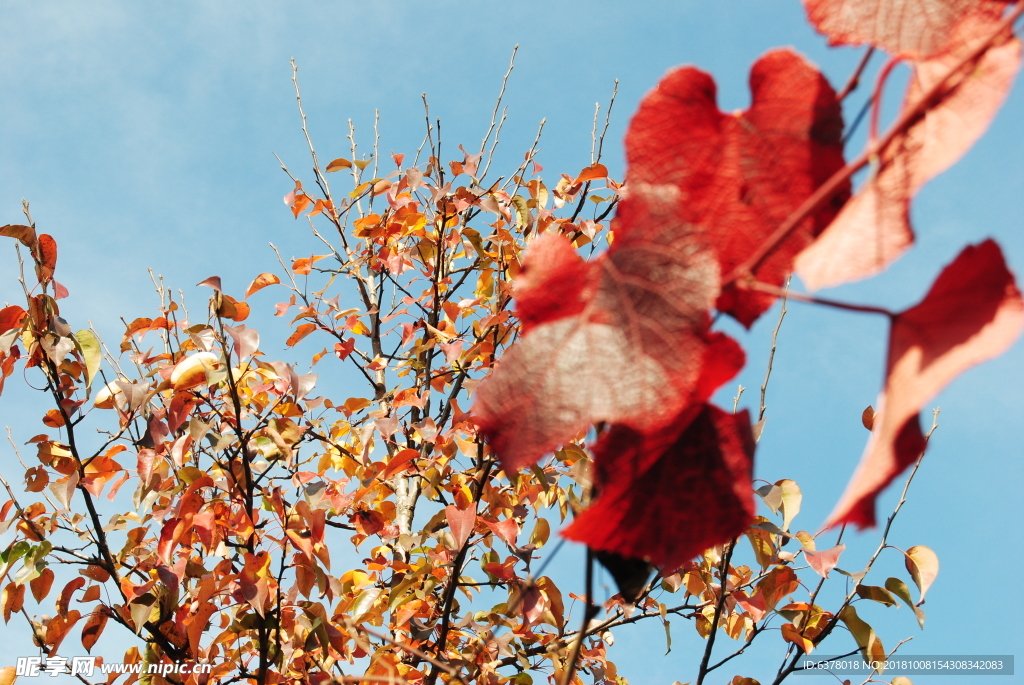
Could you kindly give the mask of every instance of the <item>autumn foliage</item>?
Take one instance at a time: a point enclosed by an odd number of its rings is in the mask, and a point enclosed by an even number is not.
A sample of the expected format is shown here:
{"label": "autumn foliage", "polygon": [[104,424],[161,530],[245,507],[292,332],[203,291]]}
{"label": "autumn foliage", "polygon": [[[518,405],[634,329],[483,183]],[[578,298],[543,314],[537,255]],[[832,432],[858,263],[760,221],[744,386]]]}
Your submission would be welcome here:
{"label": "autumn foliage", "polygon": [[[427,125],[424,159],[351,150],[322,167],[312,143],[313,180],[290,179],[284,202],[293,217],[307,221],[324,248],[256,276],[243,294],[228,294],[217,276],[202,281],[210,296],[207,312],[188,312],[161,282],[158,316],[129,322],[116,357],[89,328],[76,331],[60,311],[68,292],[57,280],[57,241],[27,220],[0,228],[18,247],[27,299],[0,309],[0,392],[19,367],[50,397],[42,434],[19,436],[24,488],[5,480],[2,616],[27,622],[44,657],[134,641],[122,658],[127,663],[211,664],[210,674],[142,676],[151,682],[212,683],[358,682],[523,684],[545,677],[552,683],[625,682],[609,657],[610,630],[640,620],[689,619],[707,646],[695,682],[728,662],[771,626],[784,644],[778,683],[842,623],[864,656],[887,656],[877,632],[856,613],[858,600],[909,606],[923,627],[921,603],[939,568],[933,551],[918,544],[902,554],[918,600],[899,577],[875,586],[839,567],[843,544],[817,549],[831,527],[876,525],[876,496],[922,457],[929,440],[919,413],[960,372],[1009,348],[1024,326],[1024,301],[996,243],[969,246],[942,270],[919,304],[900,312],[786,291],[793,272],[812,290],[875,275],[913,245],[909,205],[922,185],[955,162],[983,133],[1010,88],[1022,55],[1014,27],[1024,4],[989,0],[804,0],[810,21],[835,45],[863,45],[889,54],[872,94],[868,147],[848,162],[842,103],[855,89],[868,60],[839,92],[804,58],[788,48],[770,51],[750,68],[751,106],[741,113],[719,111],[713,77],[694,67],[673,68],[641,102],[627,132],[625,179],[613,180],[597,154],[581,171],[544,182],[535,142],[518,168],[493,181],[488,177],[501,123],[493,120],[477,151],[442,160],[439,127]],[[871,433],[860,465],[818,536],[791,526],[802,501],[798,484],[786,478],[755,488],[753,477],[760,418],[712,400],[748,361],[740,343],[715,328],[723,314],[749,328],[782,296],[884,316],[891,323],[884,386],[862,419]],[[304,367],[267,359],[251,321],[271,312],[288,324],[287,348],[313,351]],[[547,571],[556,533],[587,546],[583,586],[564,590]],[[883,132],[879,113],[887,76],[902,61],[913,71],[898,118]],[[595,559],[610,571],[621,590],[600,612],[590,580]],[[828,610],[815,602],[832,571],[855,579],[844,601]],[[731,657],[710,659],[718,633],[739,642]],[[29,614],[25,588],[51,614]],[[739,564],[741,539],[752,559]]]}

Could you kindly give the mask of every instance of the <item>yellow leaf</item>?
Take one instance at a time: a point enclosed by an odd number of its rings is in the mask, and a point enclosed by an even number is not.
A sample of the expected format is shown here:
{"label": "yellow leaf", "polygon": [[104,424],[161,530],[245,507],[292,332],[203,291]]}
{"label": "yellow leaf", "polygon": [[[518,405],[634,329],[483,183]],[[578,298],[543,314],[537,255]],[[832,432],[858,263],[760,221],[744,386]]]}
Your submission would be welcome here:
{"label": "yellow leaf", "polygon": [[906,551],[905,564],[920,592],[920,599],[917,606],[923,603],[927,591],[937,576],[939,568],[939,561],[937,555],[928,547],[919,545],[910,548]]}

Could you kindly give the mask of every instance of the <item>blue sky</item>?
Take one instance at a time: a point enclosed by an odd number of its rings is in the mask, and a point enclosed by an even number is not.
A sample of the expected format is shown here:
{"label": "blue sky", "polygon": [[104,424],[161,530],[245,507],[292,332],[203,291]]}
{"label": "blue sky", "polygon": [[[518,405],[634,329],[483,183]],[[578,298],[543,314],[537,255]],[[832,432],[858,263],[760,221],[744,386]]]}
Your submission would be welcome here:
{"label": "blue sky", "polygon": [[[549,173],[574,173],[589,163],[593,104],[607,101],[616,77],[620,86],[605,151],[612,177],[623,178],[621,136],[642,95],[672,66],[691,62],[715,75],[722,110],[746,108],[748,66],[768,48],[793,44],[841,87],[860,52],[829,49],[806,23],[798,0],[549,3],[395,2],[252,3],[2,2],[0,12],[0,224],[21,222],[21,198],[29,199],[39,230],[53,234],[60,244],[58,279],[72,291],[64,312],[77,329],[91,320],[111,344],[120,334],[120,319],[152,314],[156,300],[146,268],[151,267],[196,305],[207,297],[192,284],[218,273],[229,292],[239,293],[256,273],[276,268],[269,240],[287,257],[308,254],[312,247],[305,224],[293,220],[280,199],[290,188],[272,153],[305,178],[310,167],[295,108],[289,59],[296,58],[311,133],[323,161],[347,153],[347,120],[352,118],[362,150],[370,150],[375,109],[380,111],[381,150],[414,153],[423,135],[422,92],[428,93],[432,115],[442,119],[447,149],[479,144],[514,44],[521,46],[507,94],[509,120],[501,137],[506,160],[520,160],[542,117],[547,119],[539,160]],[[906,608],[874,611],[887,647],[912,634],[906,654],[1012,654],[1020,644],[1016,631],[1024,603],[1012,587],[1021,566],[1021,428],[1024,424],[1024,347],[1019,343],[1000,359],[968,372],[940,396],[941,427],[893,533],[896,546],[927,545],[938,551],[943,567],[924,607],[929,621],[921,633]],[[859,458],[867,435],[858,418],[880,389],[885,333],[883,320],[793,303],[782,329],[768,399],[768,421],[757,457],[756,476],[770,480],[794,477],[806,491],[800,526],[815,531],[831,508]],[[984,139],[955,167],[924,188],[912,210],[919,238],[916,249],[878,279],[829,291],[829,297],[901,308],[918,301],[940,269],[966,244],[991,236],[1001,242],[1012,269],[1024,269],[1024,135],[1024,93],[1018,85]],[[664,660],[661,625],[619,634],[612,656],[634,684],[691,680],[699,641],[682,638],[693,629],[681,621],[674,627],[675,649]],[[740,404],[755,403],[776,315],[773,311],[749,334],[739,334],[750,363],[739,381],[749,389]],[[28,410],[16,377],[0,401],[0,422],[26,438],[37,432],[38,412]],[[0,245],[0,301],[17,301],[13,248]],[[871,532],[846,536],[848,559],[863,559],[878,537]],[[899,554],[890,550],[880,562],[876,585],[903,569]],[[0,635],[25,641],[24,629],[11,624]],[[880,500],[883,516],[896,502],[892,491]],[[279,337],[270,355],[287,358]],[[859,108],[864,88],[848,104]],[[748,675],[766,673],[761,662]]]}

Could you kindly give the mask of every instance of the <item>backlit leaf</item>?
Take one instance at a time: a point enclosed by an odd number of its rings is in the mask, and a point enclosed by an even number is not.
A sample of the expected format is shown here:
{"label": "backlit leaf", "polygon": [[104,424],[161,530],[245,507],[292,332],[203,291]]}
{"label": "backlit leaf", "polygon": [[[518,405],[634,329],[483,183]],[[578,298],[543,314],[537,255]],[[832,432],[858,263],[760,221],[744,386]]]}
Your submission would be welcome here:
{"label": "backlit leaf", "polygon": [[608,170],[603,164],[595,163],[583,169],[573,182],[573,185],[580,184],[589,181],[608,177]]}
{"label": "backlit leaf", "polygon": [[939,568],[939,561],[937,555],[930,548],[923,546],[914,546],[905,551],[905,564],[920,592],[920,598],[917,604],[918,606],[924,602],[926,593],[937,576]]}
{"label": "backlit leaf", "polygon": [[280,283],[280,278],[272,273],[260,273],[252,282],[246,290],[244,296],[244,300],[256,292],[270,285],[276,284]]}
{"label": "backlit leaf", "polygon": [[317,325],[312,323],[305,323],[298,326],[294,332],[289,337],[286,341],[286,345],[290,347],[295,345],[316,330]]}
{"label": "backlit leaf", "polygon": [[448,524],[456,544],[456,549],[460,549],[465,545],[475,526],[477,506],[474,502],[469,508],[461,509],[453,505],[446,506],[445,513]]}
{"label": "backlit leaf", "polygon": [[88,329],[84,329],[77,332],[74,337],[79,347],[84,362],[86,367],[86,387],[91,388],[92,383],[98,373],[102,360],[102,351],[100,342],[96,336]]}
{"label": "backlit leaf", "polygon": [[[1006,97],[1020,64],[1021,42],[1008,37],[1003,43],[987,52],[977,65],[948,81],[927,113],[883,150],[864,185],[814,244],[797,257],[796,270],[809,288],[818,289],[870,276],[882,270],[910,247],[914,239],[909,220],[910,200],[926,182],[946,169],[964,154],[984,132]],[[977,41],[965,36],[954,51],[917,64],[906,95],[904,109],[911,108],[959,62],[965,54],[974,49]],[[969,34],[980,19],[972,15],[964,19],[958,30]]]}
{"label": "backlit leaf", "polygon": [[[643,235],[639,230],[619,238],[604,256],[587,265],[572,254],[565,237],[542,235],[528,253],[516,292],[519,315],[527,325],[527,332],[504,356],[501,363],[477,390],[475,409],[479,424],[507,469],[519,469],[571,438],[594,421],[617,421],[646,432],[669,424],[691,400],[707,345],[704,334],[708,321],[707,311],[717,292],[716,269],[704,252],[693,245],[691,232],[668,221]],[[551,279],[551,264],[571,265],[569,280]]]}
{"label": "backlit leaf", "polygon": [[917,305],[895,316],[890,333],[886,383],[878,402],[871,435],[863,457],[845,492],[829,518],[829,524],[853,523],[863,528],[875,525],[875,498],[896,476],[916,460],[926,446],[918,415],[923,406],[954,378],[967,368],[999,354],[1012,344],[1024,326],[1024,302],[998,246],[990,240],[967,248],[943,270],[924,299]]}
{"label": "backlit leaf", "polygon": [[845,549],[845,545],[841,544],[828,549],[820,551],[811,551],[805,550],[804,554],[810,567],[819,575],[825,578],[829,578],[829,573],[838,564],[838,560],[840,556]]}
{"label": "backlit leaf", "polygon": [[591,548],[615,553],[624,557],[647,560],[664,568],[674,568],[705,550],[742,534],[754,517],[754,502],[750,479],[754,446],[747,413],[729,414],[709,405],[702,405],[689,412],[691,419],[680,419],[683,431],[649,437],[623,425],[616,425],[602,437],[594,451],[599,475],[597,500],[562,533],[565,537],[585,543]]}
{"label": "backlit leaf", "polygon": [[821,33],[826,34],[831,45],[847,45],[870,44],[884,49],[891,53],[917,57],[927,57],[946,49],[957,21],[966,14],[980,14],[990,19],[998,18],[1006,4],[989,0],[804,0],[809,19]]}
{"label": "backlit leaf", "polygon": [[[632,121],[626,139],[629,181],[619,209],[617,234],[668,213],[695,229],[691,241],[700,242],[716,256],[723,278],[750,257],[779,224],[819,186],[844,165],[841,140],[843,125],[840,106],[830,85],[814,67],[791,50],[775,50],[758,59],[750,74],[752,106],[743,113],[725,114],[717,108],[715,83],[709,75],[691,67],[678,68],[664,77],[655,90],[646,96]],[[781,285],[792,267],[792,259],[830,223],[850,192],[847,184],[818,213],[808,219],[757,268],[757,280]],[[728,287],[718,300],[717,307],[748,326],[773,302],[773,296]]]}

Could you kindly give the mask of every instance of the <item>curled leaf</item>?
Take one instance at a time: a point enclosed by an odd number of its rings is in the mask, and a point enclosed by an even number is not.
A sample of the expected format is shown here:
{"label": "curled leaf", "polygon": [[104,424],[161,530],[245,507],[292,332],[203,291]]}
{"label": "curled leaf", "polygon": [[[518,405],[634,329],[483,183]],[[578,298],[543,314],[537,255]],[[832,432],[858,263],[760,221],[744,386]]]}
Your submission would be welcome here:
{"label": "curled leaf", "polygon": [[256,292],[270,285],[276,284],[280,283],[280,278],[272,273],[261,273],[255,278],[246,290],[244,296],[244,300]]}

